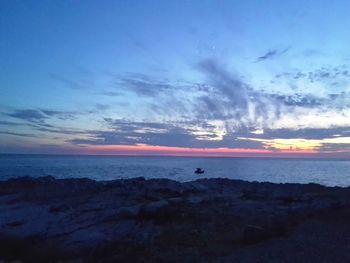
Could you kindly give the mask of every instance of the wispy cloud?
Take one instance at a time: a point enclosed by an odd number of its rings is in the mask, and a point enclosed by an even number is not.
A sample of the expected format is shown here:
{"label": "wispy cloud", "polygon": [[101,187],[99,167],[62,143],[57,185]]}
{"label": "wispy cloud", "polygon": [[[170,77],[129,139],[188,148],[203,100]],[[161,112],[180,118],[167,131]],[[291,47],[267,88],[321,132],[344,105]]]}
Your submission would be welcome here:
{"label": "wispy cloud", "polygon": [[215,127],[207,123],[193,122],[173,122],[169,123],[149,122],[140,122],[107,118],[106,121],[109,127],[109,131],[96,131],[92,137],[85,139],[81,138],[77,138],[70,140],[71,143],[76,144],[103,145],[137,145],[142,144],[162,146],[181,147],[206,148],[230,147],[235,148],[255,148],[262,149],[262,143],[242,139],[238,139],[229,135],[224,134],[220,138],[214,131]]}
{"label": "wispy cloud", "polygon": [[296,93],[292,95],[272,94],[269,95],[279,102],[287,106],[311,107],[317,107],[321,106],[325,102],[325,98],[318,97],[311,94],[300,94]]}
{"label": "wispy cloud", "polygon": [[20,109],[6,114],[7,116],[19,119],[29,121],[42,121],[49,118],[49,116],[48,116],[39,110],[29,109],[27,109],[21,110]]}
{"label": "wispy cloud", "polygon": [[328,89],[335,88],[339,89],[340,88],[346,89],[350,81],[350,68],[346,65],[341,65],[337,66],[325,66],[315,69],[311,69],[307,71],[297,70],[297,69],[285,72],[280,73],[275,75],[275,81],[281,81],[285,80],[292,83],[296,86],[307,83],[310,85],[316,84],[324,86]]}
{"label": "wispy cloud", "polygon": [[288,52],[290,48],[289,47],[281,50],[279,49],[272,49],[268,51],[263,55],[257,58],[257,62],[259,62],[267,60],[273,59],[284,54]]}
{"label": "wispy cloud", "polygon": [[[97,146],[130,145],[128,146],[149,145],[169,147],[218,148],[261,149],[278,151],[284,140],[289,140],[286,145],[296,142],[303,144],[305,140],[314,140],[313,148],[322,150],[324,148],[333,149],[325,143],[337,143],[320,140],[350,136],[350,110],[346,109],[347,93],[333,93],[326,96],[319,96],[309,93],[303,93],[299,91],[289,94],[258,89],[250,84],[237,73],[229,71],[221,61],[213,59],[205,59],[194,65],[194,69],[202,75],[202,81],[197,83],[181,81],[175,82],[142,74],[131,73],[121,76],[112,75],[114,84],[102,94],[110,97],[111,102],[117,94],[116,104],[126,98],[142,98],[139,102],[148,112],[142,117],[130,114],[120,114],[119,118],[112,112],[114,103],[92,103],[90,110],[74,111],[36,108],[30,109],[8,109],[1,114],[9,119],[0,121],[1,126],[13,127],[11,131],[3,131],[1,133],[16,136],[29,137],[32,131],[48,135],[51,138],[58,137],[74,146],[92,145]],[[71,121],[80,118],[84,115],[92,118],[99,124],[93,129],[74,128]],[[327,70],[320,71],[309,76],[326,79],[341,75],[346,77],[345,69],[338,68],[333,75],[327,75]],[[31,129],[25,133],[17,133],[15,126],[26,125]],[[301,72],[292,76],[286,74],[280,77],[310,78]],[[276,56],[275,52],[266,56]],[[70,125],[60,125],[66,122]],[[316,117],[320,122],[315,122]]]}
{"label": "wispy cloud", "polygon": [[212,60],[206,60],[199,63],[198,68],[203,73],[210,88],[204,95],[199,98],[198,103],[202,106],[198,107],[199,115],[204,118],[225,120],[228,126],[232,126],[235,128],[242,126],[250,127],[251,125],[264,126],[279,114],[279,102],[272,96],[255,90],[246,83],[240,78],[226,70],[218,61]]}
{"label": "wispy cloud", "polygon": [[86,68],[80,66],[73,69],[75,69],[73,73],[75,77],[72,77],[58,73],[51,73],[50,72],[49,77],[54,80],[62,86],[77,90],[85,90],[93,88],[96,87],[94,74],[89,70]]}
{"label": "wispy cloud", "polygon": [[21,133],[16,132],[4,131],[0,131],[0,134],[9,135],[24,137],[38,137],[38,135],[37,134]]}
{"label": "wispy cloud", "polygon": [[350,143],[323,143],[316,149],[320,152],[327,152],[344,153],[349,153],[350,151]]}
{"label": "wispy cloud", "polygon": [[[73,135],[84,134],[87,132],[78,129],[70,128],[64,128],[57,126],[58,125],[49,122],[53,120],[68,121],[75,119],[79,113],[71,111],[63,111],[44,109],[13,109],[7,112],[3,112],[2,115],[8,118],[13,118],[17,120],[17,122],[11,121],[1,121],[0,126],[15,127],[21,126],[29,128],[33,133],[37,132],[48,133],[56,133],[66,135]],[[15,132],[7,132],[7,134],[15,135],[20,136],[26,136],[22,134]],[[31,135],[27,137],[35,137]]]}
{"label": "wispy cloud", "polygon": [[7,121],[0,121],[0,125],[3,126],[22,126],[27,124],[22,123]]}
{"label": "wispy cloud", "polygon": [[[70,141],[75,144],[112,145],[134,145],[141,144],[180,147],[228,147],[259,148],[272,149],[271,146],[262,141],[250,140],[249,138],[268,140],[276,138],[285,139],[312,139],[317,140],[339,135],[345,137],[348,133],[347,126],[341,127],[328,124],[324,127],[315,126],[311,120],[313,115],[319,115],[329,107],[336,109],[331,101],[340,94],[337,94],[324,98],[309,94],[296,93],[292,95],[273,93],[254,89],[236,74],[229,72],[218,60],[208,59],[195,64],[195,68],[204,75],[204,83],[188,85],[189,89],[184,85],[175,85],[153,79],[144,75],[132,74],[132,81],[124,88],[139,95],[157,98],[161,94],[165,95],[160,99],[153,99],[149,105],[157,114],[164,117],[168,111],[173,118],[166,121],[153,121],[105,118],[107,129],[87,134],[80,138],[74,138]],[[163,98],[170,98],[171,102]]]}
{"label": "wispy cloud", "polygon": [[5,115],[14,118],[30,122],[41,123],[45,122],[43,121],[54,117],[63,120],[72,119],[74,118],[75,112],[58,111],[54,110],[42,109],[15,109],[10,112],[6,113],[2,113]]}
{"label": "wispy cloud", "polygon": [[146,75],[142,74],[130,73],[118,79],[116,85],[121,89],[125,91],[131,91],[137,94],[137,95],[154,97],[165,91],[170,91],[176,88],[166,80],[158,80],[150,77]]}

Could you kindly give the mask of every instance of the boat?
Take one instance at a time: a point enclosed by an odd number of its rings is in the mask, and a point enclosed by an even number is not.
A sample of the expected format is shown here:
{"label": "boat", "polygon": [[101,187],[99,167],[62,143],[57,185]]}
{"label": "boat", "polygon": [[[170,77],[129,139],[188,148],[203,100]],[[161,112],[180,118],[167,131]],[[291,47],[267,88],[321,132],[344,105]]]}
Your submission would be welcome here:
{"label": "boat", "polygon": [[205,172],[204,169],[200,168],[195,168],[197,169],[193,172],[196,174],[203,174]]}

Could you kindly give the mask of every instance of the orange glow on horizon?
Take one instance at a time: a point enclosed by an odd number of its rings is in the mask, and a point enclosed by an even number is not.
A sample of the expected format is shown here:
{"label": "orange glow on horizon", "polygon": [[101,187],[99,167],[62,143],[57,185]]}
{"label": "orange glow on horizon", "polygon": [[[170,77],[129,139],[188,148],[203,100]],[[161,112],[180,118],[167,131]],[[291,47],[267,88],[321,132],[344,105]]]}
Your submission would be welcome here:
{"label": "orange glow on horizon", "polygon": [[214,156],[251,157],[259,156],[264,157],[281,157],[285,156],[294,157],[292,156],[298,157],[295,155],[301,156],[305,155],[306,156],[316,154],[317,152],[313,150],[286,150],[274,151],[266,149],[255,149],[233,148],[194,148],[180,147],[158,146],[145,145],[107,145],[85,146],[83,152],[87,154],[97,154],[118,155],[154,155],[177,156]]}

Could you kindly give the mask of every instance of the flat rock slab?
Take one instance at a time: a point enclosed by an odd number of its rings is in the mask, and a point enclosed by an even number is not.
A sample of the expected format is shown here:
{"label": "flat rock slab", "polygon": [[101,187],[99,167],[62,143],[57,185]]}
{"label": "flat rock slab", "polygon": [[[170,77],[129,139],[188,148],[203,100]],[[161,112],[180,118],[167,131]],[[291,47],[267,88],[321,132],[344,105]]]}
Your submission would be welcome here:
{"label": "flat rock slab", "polygon": [[[183,183],[165,179],[154,179],[146,180],[142,178],[98,182],[88,179],[56,179],[52,177],[33,178],[23,177],[0,182],[0,259],[40,262],[61,260],[120,262],[303,262],[301,254],[310,262],[350,262],[350,243],[350,211],[350,188],[326,187],[315,184],[280,184],[249,182],[225,179],[204,179]],[[329,261],[322,261],[320,255],[331,246],[333,252],[322,258]],[[326,244],[334,240],[336,245]],[[289,253],[282,254],[283,249]],[[294,254],[293,247],[297,250]]]}

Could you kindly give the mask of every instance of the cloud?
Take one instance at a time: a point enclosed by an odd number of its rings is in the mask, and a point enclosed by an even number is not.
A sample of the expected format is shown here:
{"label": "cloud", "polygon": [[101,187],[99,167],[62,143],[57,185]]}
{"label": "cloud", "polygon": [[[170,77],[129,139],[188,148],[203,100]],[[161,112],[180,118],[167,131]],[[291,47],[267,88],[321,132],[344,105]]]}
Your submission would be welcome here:
{"label": "cloud", "polygon": [[[50,133],[55,133],[65,135],[83,135],[88,133],[88,131],[78,129],[70,128],[63,128],[53,124],[48,123],[48,121],[53,120],[59,120],[63,121],[72,120],[77,117],[78,112],[61,111],[44,109],[13,109],[9,112],[3,112],[2,115],[22,121],[23,122],[4,121],[0,121],[1,126],[16,127],[21,126],[28,127],[33,133],[37,132]],[[12,131],[7,133],[8,134],[20,136],[26,136],[23,134],[15,132],[17,131]],[[35,137],[31,135],[26,137]]]}
{"label": "cloud", "polygon": [[73,119],[75,113],[73,112],[57,111],[53,110],[41,109],[16,109],[11,112],[7,113],[2,113],[5,115],[14,118],[30,122],[39,123],[44,123],[45,120],[52,118],[57,118],[62,120]]}
{"label": "cloud", "polygon": [[48,116],[43,113],[39,110],[27,109],[23,110],[16,110],[10,113],[7,113],[6,115],[11,117],[23,120],[30,121],[42,121],[48,118]]}
{"label": "cloud", "polygon": [[98,93],[96,94],[99,94],[111,97],[118,97],[123,95],[123,93],[114,91],[107,91]]}
{"label": "cloud", "polygon": [[77,112],[69,111],[58,111],[54,110],[40,109],[40,111],[50,118],[53,117],[63,120],[70,120],[74,119]]}
{"label": "cloud", "polygon": [[[145,97],[146,99],[140,100],[141,107],[148,110],[143,116],[133,116],[131,112],[121,112],[120,119],[108,114],[113,104],[93,103],[90,111],[75,112],[46,109],[19,109],[9,110],[2,114],[8,117],[10,121],[1,121],[0,125],[14,126],[25,125],[42,133],[64,135],[64,140],[74,145],[137,145],[141,144],[163,146],[203,148],[216,148],[221,147],[255,149],[275,149],[265,141],[275,139],[293,139],[320,140],[329,138],[350,136],[350,121],[344,121],[350,117],[350,110],[339,108],[346,105],[349,96],[346,92],[340,93],[333,93],[322,97],[310,93],[304,94],[299,91],[291,94],[258,90],[237,74],[230,71],[216,59],[205,59],[194,65],[194,69],[203,75],[203,81],[196,83],[181,81],[175,82],[142,74],[131,73],[121,76],[114,76],[113,79],[116,84],[113,90],[108,90],[102,94],[109,96],[120,96],[120,98]],[[62,127],[50,124],[57,120],[65,121],[77,118],[82,114],[96,114],[91,116],[98,121],[102,113],[106,116],[98,122],[99,128],[92,130]],[[303,72],[296,73],[287,77],[303,79],[309,77]],[[26,134],[17,133],[13,127],[13,131],[4,131],[17,136],[25,136]],[[332,75],[323,74],[319,71],[319,78],[329,79]],[[13,121],[9,118],[20,119],[23,123]],[[339,74],[345,75],[344,71],[338,70]],[[266,57],[277,56],[270,53]],[[315,122],[316,117],[320,122]]]}
{"label": "cloud", "polygon": [[208,119],[219,119],[223,120],[234,119],[239,120],[248,113],[248,86],[237,77],[234,75],[227,72],[216,60],[208,59],[209,60],[204,60],[197,64],[196,68],[203,73],[209,86],[208,91],[198,98],[199,110],[198,115],[199,118]]}
{"label": "cloud", "polygon": [[133,93],[138,96],[149,97],[151,98],[156,97],[163,95],[162,100],[167,96],[176,95],[175,93],[188,92],[201,92],[208,91],[207,85],[200,83],[196,83],[185,81],[171,81],[165,78],[159,78],[144,74],[136,73],[128,73],[123,75],[111,74],[113,81],[112,90],[108,90],[97,93],[99,94],[112,97],[120,97]]}
{"label": "cloud", "polygon": [[193,121],[183,122],[162,123],[156,122],[147,122],[131,121],[119,119],[106,118],[105,120],[111,130],[105,131],[96,131],[94,135],[89,138],[77,138],[70,140],[71,143],[81,145],[81,144],[98,145],[132,145],[143,144],[161,146],[183,147],[204,148],[233,147],[231,148],[255,148],[262,149],[263,147],[262,143],[243,139],[238,139],[230,135],[223,134],[221,138],[213,131],[215,127],[207,123]]}
{"label": "cloud", "polygon": [[310,107],[318,107],[324,104],[325,100],[325,99],[318,97],[315,96],[311,94],[300,94],[296,93],[292,95],[285,95],[279,94],[281,95],[275,94],[270,94],[270,96],[274,98],[278,101],[285,105],[289,106]]}
{"label": "cloud", "polygon": [[[185,85],[176,85],[156,80],[146,76],[134,74],[131,79],[125,87],[138,95],[153,97],[164,95],[161,99],[151,100],[150,108],[163,117],[169,112],[170,119],[166,121],[136,121],[128,119],[120,119],[104,118],[109,130],[91,133],[83,138],[75,138],[70,141],[75,144],[114,145],[133,145],[140,144],[181,147],[204,147],[208,148],[223,147],[268,149],[268,145],[262,141],[250,140],[255,138],[267,140],[276,138],[285,139],[308,139],[319,140],[336,136],[346,136],[350,133],[348,127],[333,127],[329,124],[324,127],[313,126],[312,116],[323,115],[329,111],[328,107],[335,109],[334,101],[344,97],[340,94],[332,94],[327,97],[319,97],[312,94],[306,94],[296,93],[291,95],[272,93],[254,89],[239,76],[226,70],[224,66],[214,59],[206,59],[195,65],[196,69],[204,75],[204,82]],[[175,116],[182,116],[179,120]],[[256,130],[263,130],[263,132],[256,132]],[[311,122],[305,123],[309,118]],[[302,121],[306,126],[300,125]]]}
{"label": "cloud", "polygon": [[197,67],[204,75],[209,87],[207,91],[205,91],[203,95],[198,98],[198,105],[197,109],[199,118],[203,118],[225,120],[228,126],[232,126],[235,128],[242,126],[252,126],[250,125],[264,126],[279,114],[280,103],[274,97],[262,92],[256,91],[234,74],[229,72],[215,60],[209,59],[199,63]]}
{"label": "cloud", "polygon": [[225,95],[225,97],[229,98],[231,103],[233,103],[232,107],[238,107],[244,110],[247,106],[247,94],[248,86],[238,78],[232,74],[226,71],[223,66],[219,64],[216,60],[210,59],[205,60],[197,64],[197,68],[206,75],[208,83],[214,89],[209,91],[217,92],[221,95]]}
{"label": "cloud", "polygon": [[85,68],[80,66],[81,67],[75,67],[75,69],[73,73],[74,77],[64,76],[60,74],[55,73],[51,73],[49,76],[54,80],[67,87],[72,89],[83,90],[89,89],[95,87],[95,80],[94,75],[92,72]]}
{"label": "cloud", "polygon": [[[119,90],[106,92],[103,94],[113,96],[117,95],[121,97],[126,96],[131,92],[137,95],[149,98],[144,106],[154,114],[168,119],[215,120],[225,121],[228,130],[236,130],[241,126],[261,128],[273,127],[275,122],[279,122],[282,117],[301,114],[302,110],[310,108],[320,109],[319,113],[330,108],[337,109],[350,104],[350,100],[346,104],[347,94],[343,93],[318,96],[309,93],[295,92],[294,94],[274,93],[254,89],[238,75],[228,71],[220,62],[214,59],[205,59],[196,64],[194,68],[204,76],[204,80],[200,83],[179,82],[173,83],[165,79],[158,79],[142,74],[130,73],[123,76],[116,76]],[[306,78],[308,74],[296,71],[294,75],[285,73],[291,78]],[[332,74],[346,74],[345,67],[339,66]],[[329,78],[325,70],[317,72],[320,77]],[[289,50],[277,50],[272,54],[283,54]]]}
{"label": "cloud", "polygon": [[[51,126],[51,128],[43,127],[36,127],[36,130],[43,132],[52,133],[54,133],[66,135],[86,135],[91,133],[91,131],[86,130],[70,129],[58,127]],[[93,134],[93,131],[92,132]]]}
{"label": "cloud", "polygon": [[345,65],[340,65],[338,66],[325,66],[311,70],[305,71],[297,70],[286,72],[280,73],[274,76],[276,80],[286,80],[297,85],[301,81],[305,81],[311,84],[316,83],[320,83],[327,86],[328,88],[333,87],[341,87],[346,88],[349,82],[350,78],[350,69]]}
{"label": "cloud", "polygon": [[98,103],[95,105],[96,109],[96,110],[100,111],[104,111],[109,109],[112,107],[110,106],[111,105]]}
{"label": "cloud", "polygon": [[0,125],[3,126],[21,126],[26,124],[21,123],[6,121],[0,121]]}
{"label": "cloud", "polygon": [[350,143],[322,143],[320,147],[319,147],[316,149],[320,152],[350,152]]}
{"label": "cloud", "polygon": [[171,146],[188,146],[192,145],[195,138],[195,136],[190,134],[186,129],[168,124],[154,123],[144,123],[122,122],[118,124],[115,124],[113,130],[96,132],[94,138],[86,139],[75,139],[71,140],[72,143],[79,144],[108,145],[127,145],[146,144],[164,146],[162,145]]}
{"label": "cloud", "polygon": [[337,137],[345,137],[350,136],[350,126],[345,126],[347,127],[313,128],[291,129],[290,128],[276,129],[267,129],[269,128],[264,129],[263,133],[259,134],[253,134],[248,135],[252,138],[271,139],[277,138],[286,139],[303,139],[320,140],[328,138]]}
{"label": "cloud", "polygon": [[39,136],[35,134],[23,133],[12,132],[6,131],[0,131],[0,134],[11,135],[15,136],[28,137],[37,137]]}
{"label": "cloud", "polygon": [[273,59],[286,53],[287,51],[288,53],[289,48],[286,48],[282,50],[276,49],[272,49],[268,51],[263,55],[257,58],[257,62],[265,61],[266,60]]}
{"label": "cloud", "polygon": [[194,83],[181,81],[175,82],[171,82],[166,79],[158,79],[143,74],[131,73],[121,76],[113,75],[116,79],[116,91],[106,91],[102,94],[109,96],[129,96],[128,93],[133,93],[139,96],[150,98],[152,100],[147,100],[147,108],[155,114],[159,115],[163,118],[176,118],[196,120],[225,120],[229,126],[249,126],[256,121],[260,122],[260,126],[274,118],[274,115],[278,115],[279,109],[281,103],[275,97],[265,93],[256,91],[235,74],[230,72],[218,61],[214,59],[205,59],[194,65],[194,69],[200,72],[204,77],[205,81]]}
{"label": "cloud", "polygon": [[298,151],[312,147],[321,152],[335,152],[346,151],[349,144],[342,142],[342,138],[346,137],[349,142],[350,134],[350,127],[342,127],[326,129],[301,129],[297,130],[287,129],[266,129],[262,132],[254,132],[253,127],[249,128],[243,127],[235,132],[225,133],[219,138],[217,133],[213,132],[215,125],[207,123],[192,122],[176,123],[136,121],[106,118],[106,122],[110,129],[106,131],[95,131],[88,134],[88,137],[71,139],[69,142],[76,145],[144,145],[199,148],[227,148],[262,149],[275,151],[279,151],[281,146],[288,150],[292,149]]}
{"label": "cloud", "polygon": [[130,91],[135,93],[138,95],[151,97],[156,96],[161,93],[165,91],[170,91],[175,89],[175,87],[165,80],[158,80],[150,77],[146,75],[142,74],[130,73],[122,77],[117,80],[117,86],[125,91]]}

